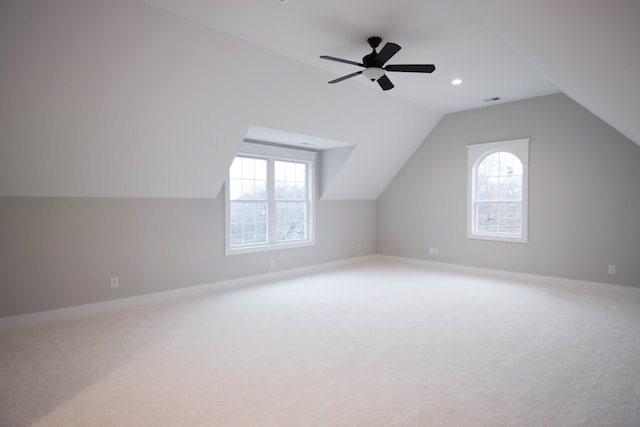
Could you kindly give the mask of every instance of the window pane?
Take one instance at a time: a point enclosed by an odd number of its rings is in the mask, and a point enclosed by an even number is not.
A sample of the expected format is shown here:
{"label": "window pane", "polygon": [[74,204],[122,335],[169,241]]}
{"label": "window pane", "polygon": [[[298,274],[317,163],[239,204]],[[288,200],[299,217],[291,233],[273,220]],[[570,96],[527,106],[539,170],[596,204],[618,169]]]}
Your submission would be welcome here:
{"label": "window pane", "polygon": [[231,202],[230,205],[230,221],[232,225],[235,224],[241,224],[243,221],[243,204],[238,202]]}
{"label": "window pane", "polygon": [[518,157],[508,152],[498,151],[485,157],[476,168],[474,201],[475,205],[474,212],[475,216],[474,223],[475,230],[479,233],[509,235],[520,235],[522,228],[522,206],[523,166]]}
{"label": "window pane", "polygon": [[230,167],[226,191],[228,207],[226,254],[241,253],[276,249],[279,243],[291,243],[295,246],[311,243],[312,231],[308,228],[312,221],[313,210],[312,185],[312,172],[314,165],[314,153],[305,152],[275,147],[267,147],[247,143],[243,145],[243,153],[236,156]]}
{"label": "window pane", "polygon": [[507,152],[502,151],[497,153],[499,156],[499,172],[500,176],[505,176],[522,175],[522,165],[518,158],[514,155]]}
{"label": "window pane", "polygon": [[242,193],[242,179],[232,178],[230,179],[229,188],[230,199],[235,200],[239,199]]}
{"label": "window pane", "polygon": [[278,202],[276,205],[276,240],[280,242],[285,241],[301,240],[307,238],[307,203],[303,202]]}
{"label": "window pane", "polygon": [[527,213],[528,197],[526,185],[528,180],[529,146],[530,138],[467,145],[467,164],[472,166],[468,168],[468,213],[467,238],[520,243],[528,243]]}
{"label": "window pane", "polygon": [[241,245],[243,242],[243,228],[242,224],[231,224],[231,245],[234,246]]}
{"label": "window pane", "polygon": [[516,235],[520,234],[521,226],[521,203],[501,203],[499,208],[498,225],[498,232],[505,234]]}
{"label": "window pane", "polygon": [[267,200],[267,159],[250,158],[237,156],[234,160],[230,169],[230,200]]}
{"label": "window pane", "polygon": [[297,163],[296,166],[296,182],[304,182],[306,179],[306,164],[302,163]]}
{"label": "window pane", "polygon": [[476,181],[476,199],[480,201],[481,200],[495,200],[499,199],[500,186],[500,182],[498,177],[479,177]]}
{"label": "window pane", "polygon": [[478,168],[478,176],[488,177],[493,176],[499,176],[499,160],[500,158],[499,153],[493,153],[485,158],[480,164]]}
{"label": "window pane", "polygon": [[501,178],[500,185],[500,196],[499,196],[501,200],[518,201],[522,200],[522,176],[513,176],[511,177]]}
{"label": "window pane", "polygon": [[232,201],[230,208],[231,241],[231,245],[235,246],[253,244],[261,244],[267,242],[267,204],[263,202]]}
{"label": "window pane", "polygon": [[498,234],[519,235],[521,232],[522,210],[522,203],[494,202],[480,202],[476,204],[476,231],[480,233],[491,233]]}
{"label": "window pane", "polygon": [[276,200],[306,200],[306,163],[279,161],[274,161],[275,190],[274,196]]}
{"label": "window pane", "polygon": [[241,192],[241,199],[255,199],[255,184],[254,180],[252,180],[244,179],[243,181],[242,179]]}
{"label": "window pane", "polygon": [[498,203],[487,203],[483,202],[476,205],[476,228],[478,232],[485,233],[493,233],[497,232],[498,220]]}

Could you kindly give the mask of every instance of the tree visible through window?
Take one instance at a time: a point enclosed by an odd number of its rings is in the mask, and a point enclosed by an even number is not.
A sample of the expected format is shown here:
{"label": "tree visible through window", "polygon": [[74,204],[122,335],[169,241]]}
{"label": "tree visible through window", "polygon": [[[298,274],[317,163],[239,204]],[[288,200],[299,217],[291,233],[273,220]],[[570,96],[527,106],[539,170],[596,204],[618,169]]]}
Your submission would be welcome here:
{"label": "tree visible through window", "polygon": [[520,236],[522,229],[522,187],[523,169],[522,164],[516,156],[508,152],[498,151],[485,157],[476,168],[475,183],[474,212],[476,217],[475,226],[478,233],[502,234],[512,236]]}
{"label": "tree visible through window", "polygon": [[239,156],[234,159],[229,172],[229,186],[231,238],[231,246],[263,244],[267,242],[267,215],[268,205],[267,168],[267,160]]}
{"label": "tree visible through window", "polygon": [[276,240],[279,242],[306,239],[307,233],[307,168],[307,164],[303,163],[278,160],[274,162],[274,172],[275,186],[274,197],[276,212]]}
{"label": "tree visible through window", "polygon": [[469,169],[469,214],[468,237],[473,238],[527,243],[527,198],[528,166],[528,139],[495,143],[468,145]]}
{"label": "tree visible through window", "polygon": [[313,153],[273,147],[257,147],[252,144],[245,144],[244,148],[251,148],[235,157],[229,170],[227,200],[227,253],[250,252],[256,250],[263,250],[280,244],[313,243],[312,235],[313,191],[312,181]]}

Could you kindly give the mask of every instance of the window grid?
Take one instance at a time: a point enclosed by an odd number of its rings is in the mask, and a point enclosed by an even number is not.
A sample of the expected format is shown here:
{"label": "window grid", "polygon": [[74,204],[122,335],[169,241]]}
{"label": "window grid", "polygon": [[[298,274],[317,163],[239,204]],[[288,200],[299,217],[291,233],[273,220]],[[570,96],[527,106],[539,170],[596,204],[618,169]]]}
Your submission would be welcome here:
{"label": "window grid", "polygon": [[307,164],[300,162],[274,160],[273,164],[274,178],[274,203],[276,211],[274,216],[275,222],[276,241],[281,242],[307,239],[307,213],[308,209]]}
{"label": "window grid", "polygon": [[504,151],[498,151],[484,157],[477,166],[475,177],[474,206],[474,225],[476,233],[501,234],[516,236],[520,236],[522,229],[522,164],[516,156]]}
{"label": "window grid", "polygon": [[270,247],[280,244],[313,243],[311,236],[311,190],[312,176],[311,161],[246,154],[239,154],[234,159],[229,171],[228,190],[228,238],[227,251],[245,248],[249,250]]}
{"label": "window grid", "polygon": [[528,190],[529,139],[514,140],[467,145],[468,159],[468,192],[467,237],[473,239],[489,240],[518,243],[528,243]]}
{"label": "window grid", "polygon": [[231,246],[251,245],[267,243],[267,234],[268,230],[267,217],[267,202],[255,202],[231,201]]}

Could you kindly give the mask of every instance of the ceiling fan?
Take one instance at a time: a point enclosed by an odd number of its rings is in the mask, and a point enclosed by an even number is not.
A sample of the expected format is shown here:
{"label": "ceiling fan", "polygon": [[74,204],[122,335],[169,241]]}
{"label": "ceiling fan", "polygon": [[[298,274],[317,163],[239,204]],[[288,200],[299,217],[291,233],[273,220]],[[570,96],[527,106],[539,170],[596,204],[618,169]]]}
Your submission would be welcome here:
{"label": "ceiling fan", "polygon": [[391,89],[395,86],[386,75],[384,71],[399,72],[432,73],[435,69],[434,64],[400,64],[383,66],[384,64],[398,52],[402,48],[397,44],[389,42],[385,44],[379,52],[375,51],[382,41],[381,37],[370,37],[367,40],[372,49],[371,53],[363,57],[361,63],[325,55],[320,56],[320,58],[359,66],[365,69],[344,76],[328,82],[332,84],[348,79],[357,75],[363,74],[372,81],[377,81],[381,88],[386,91]]}

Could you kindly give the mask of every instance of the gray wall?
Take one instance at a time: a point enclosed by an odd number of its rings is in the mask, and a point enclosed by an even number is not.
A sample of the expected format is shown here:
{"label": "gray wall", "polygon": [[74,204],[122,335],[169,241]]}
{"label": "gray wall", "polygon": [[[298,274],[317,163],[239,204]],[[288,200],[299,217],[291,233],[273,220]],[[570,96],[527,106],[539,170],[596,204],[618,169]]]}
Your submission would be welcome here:
{"label": "gray wall", "polygon": [[[379,253],[442,262],[573,279],[640,286],[640,148],[564,95],[558,94],[446,115],[377,200],[377,236]],[[529,244],[521,244],[466,239],[467,197],[467,144],[507,140],[530,137],[529,202]],[[606,274],[609,263],[617,265],[617,275]],[[440,255],[429,255],[429,247],[439,247]]]}
{"label": "gray wall", "polygon": [[[316,247],[224,257],[224,198],[206,199],[73,198],[0,197],[0,317],[126,297],[269,272],[269,260],[276,261],[276,270],[300,267],[375,253],[567,278],[640,286],[640,148],[565,96],[550,96],[447,115],[376,201],[318,201]],[[529,244],[518,244],[466,239],[466,144],[514,139],[530,137]],[[120,287],[112,290],[109,285],[110,276],[120,277]],[[607,275],[607,264],[617,265],[617,275]],[[441,255],[429,256],[428,247],[438,247]]]}
{"label": "gray wall", "polygon": [[[96,302],[218,281],[285,269],[295,268],[375,253],[375,201],[320,201],[317,205],[317,246],[255,254],[224,256],[224,196],[214,199],[21,198],[11,197],[0,198],[0,317]],[[119,276],[120,288],[110,289],[110,276]],[[276,270],[270,270],[269,262],[275,260]],[[358,243],[362,243],[362,252],[357,249]]]}

